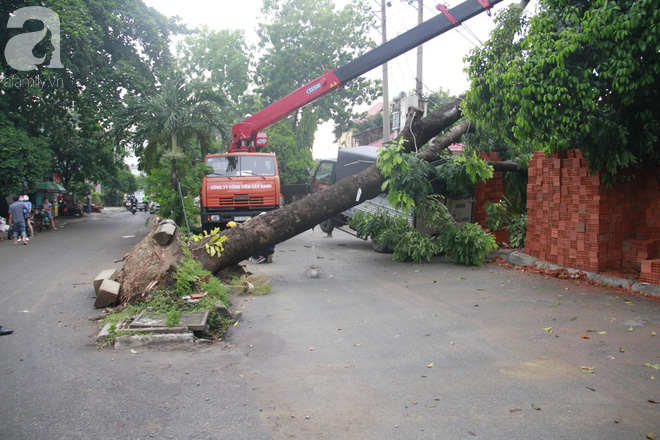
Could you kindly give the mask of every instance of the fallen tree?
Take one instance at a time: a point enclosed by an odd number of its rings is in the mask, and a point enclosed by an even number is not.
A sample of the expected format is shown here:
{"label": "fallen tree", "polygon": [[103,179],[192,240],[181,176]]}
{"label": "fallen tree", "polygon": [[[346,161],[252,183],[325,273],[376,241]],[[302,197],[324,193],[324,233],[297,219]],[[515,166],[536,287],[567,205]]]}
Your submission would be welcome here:
{"label": "fallen tree", "polygon": [[[237,264],[262,249],[282,242],[312,228],[327,219],[380,194],[384,178],[375,164],[362,172],[285,207],[256,217],[245,223],[221,233],[226,237],[223,252],[218,256],[211,257],[203,247],[210,239],[192,244],[191,249],[195,258],[208,270],[214,273]],[[422,119],[420,109],[411,109],[404,128],[396,141],[403,139],[405,152],[417,151],[428,142],[429,146],[419,153],[420,158],[427,161],[437,160],[443,150],[457,141],[472,128],[468,121],[457,122],[462,116],[460,105],[463,98],[457,98]],[[122,284],[121,300],[126,303],[143,296],[154,286],[154,279],[159,285],[168,282],[180,255],[179,236],[178,232],[171,243],[164,247],[155,246],[150,235],[135,247],[128,258],[120,276]],[[432,139],[448,127],[453,127],[438,138]]]}

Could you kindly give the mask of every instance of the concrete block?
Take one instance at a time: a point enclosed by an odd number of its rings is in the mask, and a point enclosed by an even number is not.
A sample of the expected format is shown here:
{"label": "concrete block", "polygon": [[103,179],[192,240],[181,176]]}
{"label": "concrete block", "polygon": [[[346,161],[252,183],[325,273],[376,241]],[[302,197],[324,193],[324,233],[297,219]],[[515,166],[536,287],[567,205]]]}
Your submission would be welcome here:
{"label": "concrete block", "polygon": [[215,306],[216,310],[216,311],[219,315],[223,317],[227,317],[231,318],[232,314],[230,310],[221,302],[217,302]]}
{"label": "concrete block", "polygon": [[514,251],[509,254],[505,259],[507,261],[511,264],[518,266],[531,266],[537,263],[537,259],[531,256],[518,251]]}
{"label": "concrete block", "polygon": [[111,329],[113,325],[112,323],[109,323],[104,326],[95,339],[96,344],[97,343],[105,341],[109,338],[110,329]]}
{"label": "concrete block", "polygon": [[658,285],[647,283],[636,282],[632,285],[631,290],[640,292],[648,296],[660,299],[660,285]]}
{"label": "concrete block", "polygon": [[119,295],[120,283],[109,279],[105,279],[102,283],[97,293],[95,304],[95,308],[102,308],[107,307],[112,305],[116,302]]}
{"label": "concrete block", "polygon": [[102,283],[106,279],[110,280],[115,281],[118,275],[119,271],[116,269],[103,270],[103,271],[99,273],[93,281],[93,285],[96,293],[98,294],[99,289]]}
{"label": "concrete block", "polygon": [[158,244],[162,246],[166,246],[171,240],[176,231],[176,225],[169,223],[162,223],[153,234],[153,238]]}
{"label": "concrete block", "polygon": [[138,334],[148,332],[148,333],[161,334],[186,333],[190,331],[186,326],[175,326],[171,327],[158,327],[136,328],[127,328],[121,329],[129,335],[131,333]]}
{"label": "concrete block", "polygon": [[176,333],[172,334],[152,334],[146,335],[124,336],[115,338],[115,342],[114,349],[120,349],[142,347],[185,344],[192,345],[194,344],[194,338],[192,333]]}

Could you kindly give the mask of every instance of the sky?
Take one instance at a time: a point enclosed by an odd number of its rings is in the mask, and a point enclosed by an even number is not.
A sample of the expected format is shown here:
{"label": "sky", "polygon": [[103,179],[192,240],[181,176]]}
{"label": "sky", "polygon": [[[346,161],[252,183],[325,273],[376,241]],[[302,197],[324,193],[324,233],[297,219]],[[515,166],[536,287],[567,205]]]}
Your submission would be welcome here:
{"label": "sky", "polygon": [[[423,47],[423,81],[425,93],[430,93],[442,88],[455,95],[459,94],[468,89],[469,85],[464,69],[463,59],[471,49],[485,42],[494,26],[493,19],[496,12],[518,1],[506,0],[493,7],[493,18],[483,13],[467,21],[464,25],[447,32],[426,43]],[[213,0],[142,0],[148,5],[169,17],[178,15],[182,22],[193,28],[205,25],[211,29],[243,29],[248,39],[253,42],[257,41],[256,29],[262,3],[262,0],[245,0],[239,1]],[[410,92],[414,90],[416,74],[416,49],[388,62],[390,100],[401,92]],[[418,1],[390,0],[391,6],[387,8],[387,38],[391,39],[417,25],[418,19]],[[334,142],[333,122],[320,125],[312,152],[315,159],[336,157],[337,146]],[[424,21],[440,13],[435,7],[437,1],[423,0]],[[378,27],[380,25],[381,9],[379,0],[367,0],[373,8]],[[382,79],[382,68],[377,68],[364,75],[372,79]],[[450,8],[466,1],[477,0],[449,0],[443,3]],[[379,31],[374,29],[371,34],[374,41],[381,42],[382,37]],[[333,0],[339,9],[347,4],[350,0]],[[372,106],[368,105],[355,109],[363,112]],[[319,77],[323,72],[323,66],[319,66]],[[303,78],[305,82],[315,78]]]}

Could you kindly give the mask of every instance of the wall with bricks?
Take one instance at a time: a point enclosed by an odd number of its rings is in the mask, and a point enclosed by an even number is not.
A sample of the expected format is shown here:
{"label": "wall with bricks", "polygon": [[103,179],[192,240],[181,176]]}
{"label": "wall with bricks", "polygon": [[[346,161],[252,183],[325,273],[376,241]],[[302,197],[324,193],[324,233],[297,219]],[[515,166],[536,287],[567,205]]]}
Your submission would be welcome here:
{"label": "wall with bricks", "polygon": [[633,268],[641,270],[641,281],[660,283],[660,186],[652,172],[637,172],[633,180],[619,184],[611,188],[601,183],[599,175],[589,176],[586,161],[579,150],[569,150],[546,157],[542,152],[535,153],[530,163],[528,187],[528,224],[525,252],[544,261],[588,271],[599,271]]}
{"label": "wall with bricks", "polygon": [[[487,215],[484,208],[486,202],[499,203],[503,197],[503,172],[495,172],[492,178],[485,182],[478,182],[475,189],[475,201],[473,215],[473,222],[478,224],[484,228],[487,228],[486,219]],[[480,153],[480,158],[488,162],[502,161],[496,152],[490,152],[488,153]],[[502,231],[505,240],[507,235]]]}

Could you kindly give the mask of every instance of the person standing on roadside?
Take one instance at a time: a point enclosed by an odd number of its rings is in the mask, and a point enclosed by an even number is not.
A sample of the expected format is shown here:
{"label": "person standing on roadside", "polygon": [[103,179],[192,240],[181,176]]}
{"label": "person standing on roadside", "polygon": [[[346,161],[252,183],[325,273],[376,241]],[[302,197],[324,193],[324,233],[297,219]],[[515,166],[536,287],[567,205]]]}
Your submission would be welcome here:
{"label": "person standing on roadside", "polygon": [[18,244],[17,240],[20,235],[24,245],[28,245],[27,240],[25,226],[25,219],[24,212],[27,208],[24,202],[19,201],[18,195],[13,197],[14,202],[9,206],[9,222],[13,227],[13,231],[14,245]]}
{"label": "person standing on roadside", "polygon": [[92,213],[92,198],[91,194],[87,194],[87,213],[90,214]]}
{"label": "person standing on roadside", "polygon": [[32,225],[33,211],[32,213],[32,204],[29,199],[30,198],[26,195],[23,196],[23,201],[27,207],[27,216],[25,220],[26,224],[26,232],[29,232],[28,236],[33,238],[34,234],[34,233]]}
{"label": "person standing on roadside", "polygon": [[49,199],[45,197],[43,205],[43,209],[49,219],[52,229],[55,230],[56,228],[54,224],[54,221],[52,213],[52,204],[51,204]]}

